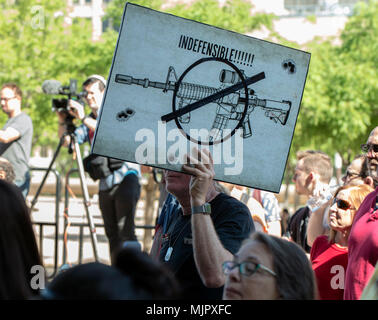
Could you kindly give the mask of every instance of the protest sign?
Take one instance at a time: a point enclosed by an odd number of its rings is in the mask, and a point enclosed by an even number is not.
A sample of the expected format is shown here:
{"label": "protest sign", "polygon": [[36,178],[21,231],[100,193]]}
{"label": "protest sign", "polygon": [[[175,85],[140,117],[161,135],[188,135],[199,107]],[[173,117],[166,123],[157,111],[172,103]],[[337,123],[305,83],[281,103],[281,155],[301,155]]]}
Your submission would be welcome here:
{"label": "protest sign", "polygon": [[309,53],[153,10],[133,4],[127,3],[125,9],[104,98],[92,147],[92,153],[181,172],[184,155],[195,146],[208,148],[212,153],[214,160],[215,179],[232,183],[275,192],[279,192],[292,140],[307,75],[310,58]]}

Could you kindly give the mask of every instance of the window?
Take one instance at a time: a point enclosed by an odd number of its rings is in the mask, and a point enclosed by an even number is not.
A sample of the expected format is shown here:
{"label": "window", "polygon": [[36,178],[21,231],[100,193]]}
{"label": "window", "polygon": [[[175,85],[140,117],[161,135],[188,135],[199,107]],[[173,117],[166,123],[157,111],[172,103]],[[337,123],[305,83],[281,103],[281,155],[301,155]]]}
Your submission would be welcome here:
{"label": "window", "polygon": [[292,13],[303,14],[312,14],[320,10],[322,1],[320,0],[284,0],[284,8]]}
{"label": "window", "polygon": [[291,15],[325,15],[346,14],[350,14],[353,10],[355,4],[360,1],[368,2],[368,0],[284,0],[284,6],[286,10],[288,10]]}

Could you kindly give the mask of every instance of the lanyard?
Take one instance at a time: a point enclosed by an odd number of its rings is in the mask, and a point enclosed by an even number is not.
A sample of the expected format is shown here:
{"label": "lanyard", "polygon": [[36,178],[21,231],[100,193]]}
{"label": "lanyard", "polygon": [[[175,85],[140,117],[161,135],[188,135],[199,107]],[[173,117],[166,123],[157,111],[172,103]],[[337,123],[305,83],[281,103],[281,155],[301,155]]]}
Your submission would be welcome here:
{"label": "lanyard", "polygon": [[[172,238],[173,237],[169,236],[169,241],[168,248],[164,259],[167,263],[170,259],[173,251],[173,248],[180,236],[182,232],[187,226],[190,223],[191,219],[188,219],[188,220],[181,229],[178,234],[174,242],[171,245]],[[179,221],[179,216],[174,223],[172,227],[170,227],[167,233],[169,234],[167,235],[171,235],[178,221]],[[171,231],[172,231],[172,232],[168,232]]]}

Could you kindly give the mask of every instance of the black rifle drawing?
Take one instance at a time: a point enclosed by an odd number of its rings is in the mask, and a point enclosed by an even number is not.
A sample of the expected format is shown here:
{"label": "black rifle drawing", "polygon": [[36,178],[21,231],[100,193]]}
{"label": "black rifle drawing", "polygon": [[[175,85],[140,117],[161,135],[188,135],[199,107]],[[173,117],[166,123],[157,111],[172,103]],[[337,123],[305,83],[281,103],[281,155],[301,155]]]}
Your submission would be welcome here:
{"label": "black rifle drawing", "polygon": [[[209,136],[209,142],[222,135],[223,131],[230,120],[240,121],[244,112],[246,100],[243,88],[232,93],[222,97],[214,101],[217,105],[216,115],[211,128]],[[267,99],[259,99],[255,94],[254,90],[250,89],[248,93],[248,107],[242,125],[244,139],[252,136],[250,120],[250,115],[256,107],[260,107],[265,111],[264,115],[276,123],[278,122],[285,126],[291,109],[291,101],[284,100],[280,101]],[[216,88],[197,84],[181,82],[177,90],[176,97],[178,100],[178,108],[179,110],[190,104],[215,94],[225,89],[227,84],[232,84],[241,83],[238,74],[234,71],[222,69],[218,78],[222,84],[220,88]],[[170,65],[165,83],[151,81],[147,78],[143,79],[137,79],[128,75],[116,74],[115,82],[130,85],[138,85],[144,88],[150,87],[160,89],[165,93],[176,89],[177,77],[174,68]],[[190,121],[190,112],[184,112],[186,113],[178,117],[179,123],[188,124]],[[174,119],[174,112],[168,120]],[[244,77],[244,72],[241,71]]]}

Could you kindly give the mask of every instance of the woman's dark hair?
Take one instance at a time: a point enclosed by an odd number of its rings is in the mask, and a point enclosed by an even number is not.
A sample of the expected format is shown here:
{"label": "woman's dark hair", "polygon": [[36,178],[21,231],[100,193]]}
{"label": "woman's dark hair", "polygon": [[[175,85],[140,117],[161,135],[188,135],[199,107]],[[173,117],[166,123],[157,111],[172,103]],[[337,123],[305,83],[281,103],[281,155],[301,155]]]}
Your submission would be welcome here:
{"label": "woman's dark hair", "polygon": [[282,299],[287,300],[313,300],[317,298],[317,290],[316,283],[312,267],[303,249],[295,243],[273,236],[259,232],[252,233],[251,239],[259,242],[265,245],[271,253],[273,258],[273,270],[277,275],[276,277],[277,287]]}
{"label": "woman's dark hair", "polygon": [[75,266],[60,273],[53,279],[46,289],[41,290],[41,298],[45,300],[125,300],[144,299],[146,297],[135,291],[131,279],[123,274],[117,269],[111,266],[96,262],[92,262]]}
{"label": "woman's dark hair", "polygon": [[151,299],[179,299],[181,294],[179,285],[173,274],[163,265],[158,261],[153,260],[147,253],[131,248],[124,248],[116,253],[114,266],[122,272],[132,278],[134,285],[138,288],[147,292],[151,295]]}
{"label": "woman's dark hair", "polygon": [[37,245],[35,236],[27,205],[21,192],[18,187],[0,179],[0,201],[1,205],[0,214],[0,299],[25,299],[39,293],[31,288],[31,281],[34,275],[31,271],[32,267],[38,265],[42,266],[42,262]]}
{"label": "woman's dark hair", "polygon": [[106,80],[101,80],[103,79],[95,75],[92,76],[91,76],[83,82],[82,87],[84,88],[95,83],[99,83],[99,88],[102,93],[105,89],[106,85],[104,81]]}
{"label": "woman's dark hair", "polygon": [[47,300],[150,300],[157,299],[161,300],[178,298],[178,289],[177,284],[173,276],[153,260],[146,254],[134,249],[122,249],[116,256],[115,264],[111,266],[96,262],[79,265],[62,272],[48,285],[46,289],[41,291],[41,298]]}

